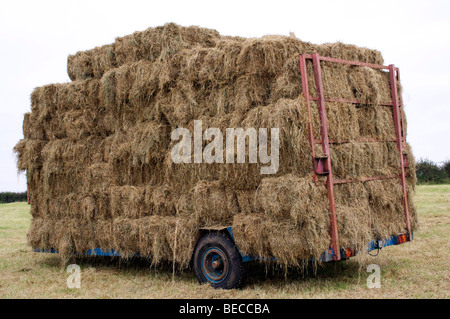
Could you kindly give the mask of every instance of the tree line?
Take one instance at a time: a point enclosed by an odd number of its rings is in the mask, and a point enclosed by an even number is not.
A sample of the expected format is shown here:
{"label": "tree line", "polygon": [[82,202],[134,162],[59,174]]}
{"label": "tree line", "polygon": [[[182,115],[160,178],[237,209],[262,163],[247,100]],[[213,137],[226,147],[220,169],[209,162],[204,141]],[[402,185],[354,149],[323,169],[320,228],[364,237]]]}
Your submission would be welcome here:
{"label": "tree line", "polygon": [[416,164],[416,170],[417,180],[418,184],[437,184],[450,183],[450,159],[440,164],[434,162],[428,159],[420,159]]}
{"label": "tree line", "polygon": [[20,202],[27,201],[27,192],[22,192],[18,193],[14,192],[1,192],[0,195],[0,203],[5,203]]}

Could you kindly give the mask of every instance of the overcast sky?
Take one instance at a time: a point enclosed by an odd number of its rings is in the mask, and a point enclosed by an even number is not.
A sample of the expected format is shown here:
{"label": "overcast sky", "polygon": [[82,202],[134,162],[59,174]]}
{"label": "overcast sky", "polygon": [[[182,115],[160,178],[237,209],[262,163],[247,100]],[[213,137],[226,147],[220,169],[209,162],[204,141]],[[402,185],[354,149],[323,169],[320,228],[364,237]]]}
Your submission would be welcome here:
{"label": "overcast sky", "polygon": [[24,176],[17,174],[15,157],[11,149],[23,137],[22,130],[23,114],[30,111],[30,94],[34,88],[45,84],[70,81],[66,72],[67,56],[79,51],[114,42],[115,37],[171,22],[185,26],[194,25],[216,29],[223,35],[236,35],[248,37],[257,37],[268,34],[288,35],[292,31],[300,39],[318,44],[337,41],[380,50],[384,56],[385,64],[396,64],[401,70],[405,106],[408,123],[408,138],[417,159],[426,157],[438,163],[450,158],[449,97],[450,79],[450,1],[361,1],[246,1],[242,0],[212,1],[74,1],[10,1],[0,0],[0,191],[25,191],[26,187]]}

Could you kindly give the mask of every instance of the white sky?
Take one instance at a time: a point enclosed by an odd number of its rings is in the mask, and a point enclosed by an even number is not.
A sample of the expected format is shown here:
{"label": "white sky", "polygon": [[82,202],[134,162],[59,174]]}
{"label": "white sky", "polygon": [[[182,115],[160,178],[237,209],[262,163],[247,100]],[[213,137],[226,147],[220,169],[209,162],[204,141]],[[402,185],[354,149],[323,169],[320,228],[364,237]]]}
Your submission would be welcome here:
{"label": "white sky", "polygon": [[267,34],[277,34],[288,35],[291,31],[302,40],[319,43],[340,41],[380,50],[384,56],[385,64],[395,64],[400,67],[408,124],[408,138],[417,159],[426,157],[436,162],[441,162],[450,158],[449,96],[450,80],[450,1],[393,1],[297,1],[211,1],[79,1],[10,1],[0,0],[0,191],[26,191],[25,177],[17,174],[15,159],[12,149],[18,140],[22,138],[22,115],[30,110],[30,94],[34,88],[45,84],[69,81],[66,71],[67,56],[79,51],[114,42],[115,37],[171,22],[186,26],[193,25],[217,29],[222,35],[236,35],[248,37],[257,37]]}

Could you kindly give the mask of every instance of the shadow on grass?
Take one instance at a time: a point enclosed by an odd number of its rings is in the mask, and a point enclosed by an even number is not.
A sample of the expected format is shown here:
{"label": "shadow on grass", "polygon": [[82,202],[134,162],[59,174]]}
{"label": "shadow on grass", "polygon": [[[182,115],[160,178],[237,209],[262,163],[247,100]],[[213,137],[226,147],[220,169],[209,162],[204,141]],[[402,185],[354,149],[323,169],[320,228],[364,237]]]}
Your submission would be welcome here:
{"label": "shadow on grass", "polygon": [[[332,282],[332,286],[345,288],[347,284],[357,283],[361,276],[361,266],[356,260],[350,260],[335,262],[330,262],[319,265],[309,264],[302,268],[290,268],[286,269],[272,264],[257,262],[251,262],[246,265],[247,269],[247,283],[245,287],[250,289],[260,286],[271,286],[279,288],[294,282],[303,283],[319,284],[326,281]],[[67,264],[78,264],[82,269],[94,268],[98,271],[105,271],[112,272],[116,275],[121,276],[147,277],[152,276],[156,279],[171,280],[173,271],[173,264],[170,262],[164,262],[157,265],[153,265],[150,259],[136,257],[125,260],[118,257],[91,256],[81,257],[71,257]],[[175,269],[175,281],[182,283],[191,284],[197,282],[192,266],[183,270]],[[38,261],[42,267],[53,268],[57,271],[60,271],[62,266],[61,261],[58,255],[52,254]]]}
{"label": "shadow on grass", "polygon": [[252,263],[248,265],[248,278],[247,282],[248,286],[271,285],[281,286],[295,282],[312,283],[316,282],[319,283],[325,281],[332,281],[336,286],[343,285],[353,282],[357,282],[361,274],[361,266],[355,260],[346,260],[348,261],[330,262],[319,265],[309,264],[301,268],[280,268],[274,265],[268,265],[260,263]]}

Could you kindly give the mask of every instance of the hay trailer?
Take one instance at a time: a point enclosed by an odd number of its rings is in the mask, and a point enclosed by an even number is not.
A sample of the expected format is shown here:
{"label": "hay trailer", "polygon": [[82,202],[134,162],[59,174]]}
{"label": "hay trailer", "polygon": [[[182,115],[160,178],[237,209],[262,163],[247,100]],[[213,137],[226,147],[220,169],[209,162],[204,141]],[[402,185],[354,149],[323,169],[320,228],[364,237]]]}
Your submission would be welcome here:
{"label": "hay trailer", "polygon": [[[303,94],[307,102],[309,121],[309,142],[311,147],[313,179],[317,187],[326,187],[327,191],[330,217],[330,248],[319,257],[311,260],[317,262],[325,262],[345,260],[355,255],[359,252],[351,247],[340,247],[339,242],[339,235],[336,214],[336,207],[334,195],[334,185],[339,184],[357,182],[362,180],[338,179],[333,178],[330,150],[330,144],[344,143],[344,141],[333,141],[328,139],[328,131],[326,110],[325,106],[326,102],[339,102],[360,105],[361,101],[335,98],[325,98],[324,94],[320,62],[324,61],[362,67],[386,70],[389,74],[392,101],[380,103],[382,105],[392,107],[396,140],[366,139],[362,142],[395,142],[400,155],[398,159],[399,167],[399,174],[391,176],[379,176],[365,177],[363,181],[370,181],[390,179],[398,179],[402,187],[402,202],[405,225],[405,233],[394,235],[389,238],[378,238],[368,244],[366,251],[378,250],[388,246],[401,244],[413,240],[408,205],[406,181],[405,177],[408,166],[407,158],[403,146],[406,141],[406,133],[404,123],[404,113],[399,110],[403,107],[402,96],[398,94],[397,83],[400,79],[399,69],[392,65],[388,66],[324,57],[316,53],[300,55],[299,60]],[[251,256],[243,254],[235,243],[232,227],[199,228],[196,244],[192,258],[192,264],[196,275],[200,283],[208,283],[216,288],[233,289],[243,285],[246,275],[245,263],[256,260],[268,260],[257,256]],[[319,109],[321,139],[316,139],[313,135],[313,124],[311,112],[311,101],[316,101]],[[308,78],[306,66],[306,60],[312,60],[314,73],[314,81],[318,96],[314,97],[310,96],[308,88]],[[120,251],[96,249],[87,250],[83,255],[100,256],[120,256]],[[324,156],[316,157],[314,145],[321,145]],[[55,249],[47,250],[33,249],[38,252],[58,253]]]}

